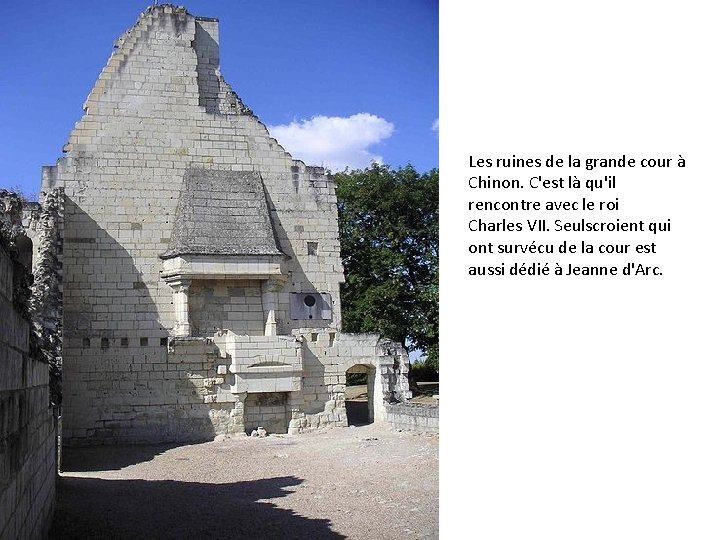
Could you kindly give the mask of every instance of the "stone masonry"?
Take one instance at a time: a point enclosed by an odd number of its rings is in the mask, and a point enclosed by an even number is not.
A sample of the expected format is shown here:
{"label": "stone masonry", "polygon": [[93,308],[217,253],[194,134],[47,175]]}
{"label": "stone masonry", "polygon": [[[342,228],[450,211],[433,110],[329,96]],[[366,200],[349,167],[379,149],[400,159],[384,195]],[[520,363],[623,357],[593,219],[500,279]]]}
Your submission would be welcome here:
{"label": "stone masonry", "polygon": [[287,153],[225,81],[219,70],[218,20],[190,15],[182,6],[150,6],[116,43],[111,56],[84,104],[84,114],[75,126],[56,166],[43,167],[42,193],[64,189],[63,243],[63,435],[67,443],[195,440],[246,433],[263,426],[268,432],[299,432],[320,427],[347,425],[344,401],[345,373],[358,367],[371,373],[371,418],[386,420],[385,404],[405,401],[410,395],[407,381],[408,359],[403,348],[370,335],[354,336],[341,333],[339,290],[343,279],[334,184],[321,167],[309,167]]}
{"label": "stone masonry", "polygon": [[23,538],[42,538],[47,534],[52,516],[55,498],[56,460],[56,424],[50,397],[50,373],[42,334],[35,334],[30,319],[31,302],[30,269],[32,262],[32,243],[22,231],[20,224],[22,215],[21,201],[15,196],[0,190],[0,540],[13,540]]}

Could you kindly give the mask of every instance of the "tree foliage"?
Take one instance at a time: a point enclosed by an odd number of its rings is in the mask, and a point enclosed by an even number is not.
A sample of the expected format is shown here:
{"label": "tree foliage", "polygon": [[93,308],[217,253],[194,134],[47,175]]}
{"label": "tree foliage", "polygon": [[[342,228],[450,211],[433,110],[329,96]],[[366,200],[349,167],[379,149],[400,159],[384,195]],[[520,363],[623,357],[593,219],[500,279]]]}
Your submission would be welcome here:
{"label": "tree foliage", "polygon": [[421,175],[410,165],[397,169],[375,164],[366,169],[334,174],[337,189],[341,250],[347,280],[341,289],[343,316],[343,330],[351,332],[378,332],[383,336],[404,344],[411,350],[422,350],[431,364],[438,367],[438,254],[439,172],[435,169]]}

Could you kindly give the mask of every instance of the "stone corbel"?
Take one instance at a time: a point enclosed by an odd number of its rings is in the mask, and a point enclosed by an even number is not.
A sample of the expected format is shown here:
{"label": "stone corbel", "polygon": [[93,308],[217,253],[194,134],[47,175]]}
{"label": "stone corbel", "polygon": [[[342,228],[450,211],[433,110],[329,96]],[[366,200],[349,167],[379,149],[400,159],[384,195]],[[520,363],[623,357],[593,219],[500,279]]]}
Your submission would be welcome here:
{"label": "stone corbel", "polygon": [[263,308],[265,312],[265,336],[272,336],[277,335],[277,327],[276,312],[278,305],[278,292],[282,287],[284,283],[284,279],[272,278],[262,282],[262,296]]}
{"label": "stone corbel", "polygon": [[173,291],[173,300],[175,308],[175,317],[176,321],[174,326],[173,333],[175,337],[189,337],[191,334],[189,319],[189,291],[191,280],[187,279],[176,279],[168,282]]}

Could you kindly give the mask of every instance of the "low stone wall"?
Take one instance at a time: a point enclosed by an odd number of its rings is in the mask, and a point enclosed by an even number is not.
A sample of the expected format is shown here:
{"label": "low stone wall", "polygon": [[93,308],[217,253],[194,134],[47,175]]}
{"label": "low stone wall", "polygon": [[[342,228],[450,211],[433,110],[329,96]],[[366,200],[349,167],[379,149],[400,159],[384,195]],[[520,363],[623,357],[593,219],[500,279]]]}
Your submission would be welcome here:
{"label": "low stone wall", "polygon": [[[369,366],[377,380],[372,380],[375,421],[384,422],[386,401],[407,398],[407,356],[375,335],[346,335],[324,329],[313,329],[291,336],[245,336],[226,331],[216,333],[214,337],[177,337],[164,341],[138,347],[132,342],[108,338],[98,351],[95,337],[84,349],[81,341],[70,339],[68,347],[79,346],[82,350],[73,354],[84,362],[64,365],[66,375],[71,372],[75,381],[65,384],[65,394],[74,397],[74,404],[82,400],[99,401],[108,390],[117,390],[114,410],[109,414],[98,406],[94,429],[81,433],[64,431],[64,444],[158,442],[211,440],[216,437],[243,436],[262,426],[269,433],[296,433],[319,428],[348,426],[345,402],[345,373],[353,366]],[[130,377],[143,374],[137,363],[152,364],[156,369],[143,379]],[[64,417],[87,424],[87,419],[73,417],[77,410],[64,406]]]}
{"label": "low stone wall", "polygon": [[[118,339],[108,339],[106,347],[93,337],[91,347],[83,348],[80,340],[69,340],[69,347],[80,347],[78,351],[73,350],[74,358],[80,357],[83,362],[63,365],[65,376],[70,372],[75,380],[64,384],[65,398],[73,397],[73,405],[87,403],[85,409],[64,406],[63,423],[63,443],[68,446],[92,444],[124,444],[207,441],[217,436],[244,432],[241,410],[235,411],[235,400],[222,376],[218,376],[221,361],[216,347],[209,338],[170,338],[167,344],[163,339],[139,344],[134,340],[125,343]],[[115,391],[113,409],[91,405],[101,401],[111,391]],[[67,425],[95,425],[91,430],[67,429]],[[143,372],[143,365],[154,366],[153,372]]]}
{"label": "low stone wall", "polygon": [[395,429],[402,429],[416,431],[421,431],[439,433],[439,406],[418,404],[402,403],[390,404],[386,404],[387,418],[387,423]]}
{"label": "low stone wall", "polygon": [[0,247],[0,540],[13,540],[19,538],[41,538],[47,534],[54,506],[56,471],[56,429],[49,396],[49,365],[30,356],[30,323],[27,316],[14,300],[18,281],[15,275],[25,271]]}

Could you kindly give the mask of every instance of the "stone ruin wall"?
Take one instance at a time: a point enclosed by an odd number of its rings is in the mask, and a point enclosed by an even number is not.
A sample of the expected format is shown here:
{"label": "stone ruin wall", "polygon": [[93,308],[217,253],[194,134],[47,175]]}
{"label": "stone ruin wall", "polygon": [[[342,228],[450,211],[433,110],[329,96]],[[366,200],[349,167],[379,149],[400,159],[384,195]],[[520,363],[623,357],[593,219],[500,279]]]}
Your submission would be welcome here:
{"label": "stone ruin wall", "polygon": [[386,423],[395,429],[435,433],[439,433],[439,406],[435,405],[416,404],[406,403],[390,403],[386,405],[387,416]]}
{"label": "stone ruin wall", "polygon": [[[197,440],[249,432],[263,422],[275,427],[286,421],[292,433],[324,426],[347,426],[344,399],[346,369],[360,363],[374,369],[378,394],[388,401],[407,399],[407,355],[399,350],[383,351],[377,337],[341,335],[339,291],[343,279],[334,184],[321,168],[307,166],[286,153],[225,82],[219,70],[218,20],[191,16],[184,8],[162,5],[149,7],[130,30],[117,40],[114,51],[84,105],[84,114],[74,127],[57,165],[43,168],[42,189],[64,188],[63,249],[63,438],[69,444]],[[175,337],[176,310],[174,292],[162,277],[163,263],[159,256],[169,249],[181,191],[190,170],[254,172],[261,175],[278,247],[287,255],[283,263],[285,280],[277,282],[276,336],[265,336],[263,287],[246,279],[192,282],[187,299],[193,337]],[[257,368],[266,373],[264,386],[245,391],[242,386],[253,382],[243,351],[284,361],[293,366],[285,375],[274,373],[273,366]],[[319,294],[330,300],[329,315],[310,320],[292,315],[293,293]],[[242,335],[242,346],[229,355],[223,352],[217,332],[228,329]],[[378,399],[373,408],[376,420],[385,419],[384,401]],[[231,373],[235,361],[244,374]]]}
{"label": "stone ruin wall", "polygon": [[[23,207],[19,197],[4,191],[0,193],[0,540],[44,537],[49,529],[54,508],[57,461],[57,425],[51,401],[51,361],[57,361],[59,328],[53,325],[61,318],[61,297],[58,290],[57,265],[43,267],[38,261],[57,261],[56,244],[52,241],[57,231],[56,213],[36,211],[33,217],[26,217],[26,223],[32,223],[40,238],[35,250],[35,261],[31,260],[33,250],[22,228]],[[41,266],[34,292],[31,288],[30,265]],[[37,318],[34,329],[30,314],[39,309],[47,309],[47,316]]]}
{"label": "stone ruin wall", "polygon": [[[172,423],[183,398],[157,406],[172,384],[159,374],[168,355],[166,343],[175,321],[172,290],[158,275],[162,267],[158,256],[168,248],[184,173],[191,168],[262,172],[280,248],[292,258],[287,262],[290,278],[281,292],[324,292],[337,302],[342,278],[334,187],[322,170],[292,159],[269,135],[265,127],[229,89],[218,70],[217,20],[192,17],[182,8],[159,6],[150,8],[120,40],[85,104],[85,113],[72,132],[63,157],[55,167],[44,168],[43,187],[62,186],[66,191],[65,222],[65,380],[64,425],[68,441],[102,436],[124,441],[141,417],[153,424]],[[287,334],[308,322],[291,320],[288,294],[279,294],[278,333]],[[340,323],[339,304],[332,309],[332,319],[312,321],[314,325],[338,327]],[[248,321],[246,331],[261,334],[257,321]],[[309,254],[308,242],[318,243],[315,254]],[[202,302],[215,302],[211,292]]]}
{"label": "stone ruin wall", "polygon": [[350,367],[360,365],[370,367],[375,377],[374,419],[380,422],[387,421],[389,404],[404,401],[411,396],[407,380],[409,365],[407,356],[402,349],[372,334],[352,335],[320,329],[300,329],[291,336],[278,336],[287,343],[283,349],[278,349],[275,336],[256,338],[241,335],[237,338],[257,347],[266,342],[266,348],[244,348],[240,353],[250,356],[260,353],[264,356],[272,355],[289,363],[295,358],[302,364],[302,383],[290,392],[234,393],[230,391],[235,377],[230,372],[232,358],[223,352],[219,338],[170,338],[169,351],[153,359],[162,366],[155,376],[162,384],[164,390],[147,399],[147,405],[156,410],[165,410],[169,420],[157,421],[157,415],[137,416],[135,411],[116,408],[119,414],[128,415],[109,433],[93,433],[103,439],[109,437],[120,441],[155,440],[206,440],[218,436],[246,434],[263,426],[268,432],[297,434],[310,429],[348,426],[345,405],[346,372]]}

